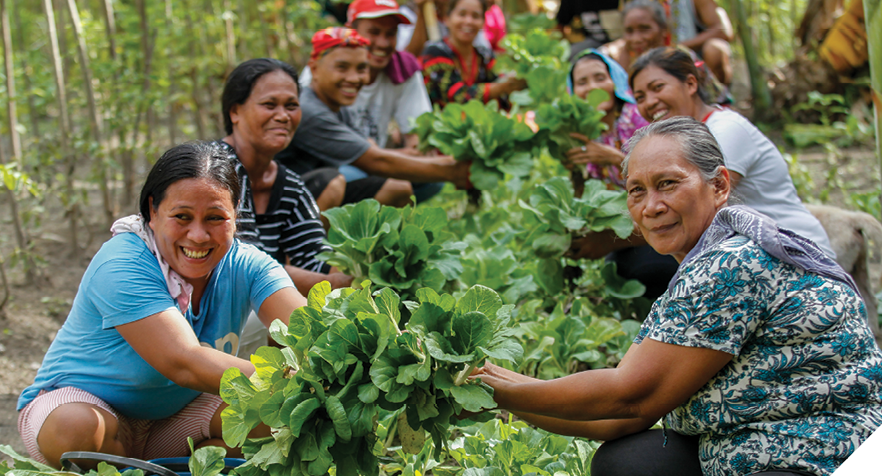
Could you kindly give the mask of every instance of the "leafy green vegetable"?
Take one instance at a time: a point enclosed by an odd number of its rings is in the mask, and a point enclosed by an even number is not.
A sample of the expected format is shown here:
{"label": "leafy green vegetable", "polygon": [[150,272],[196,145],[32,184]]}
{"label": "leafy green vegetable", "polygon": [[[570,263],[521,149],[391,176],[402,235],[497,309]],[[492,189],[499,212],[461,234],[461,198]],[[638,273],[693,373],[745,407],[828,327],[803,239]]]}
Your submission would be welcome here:
{"label": "leafy green vegetable", "polygon": [[626,212],[626,195],[623,191],[607,190],[605,184],[598,180],[590,180],[586,183],[585,194],[580,198],[575,198],[569,181],[562,177],[556,177],[534,187],[529,197],[529,203],[519,199],[520,206],[526,211],[525,216],[528,223],[526,241],[531,244],[537,256],[544,258],[558,258],[570,248],[571,236],[612,229],[620,238],[627,238],[633,232],[633,224]]}
{"label": "leafy green vegetable", "polygon": [[597,106],[609,99],[608,93],[600,89],[595,89],[589,93],[585,101],[574,95],[563,95],[549,103],[540,105],[537,110],[536,121],[542,131],[547,131],[549,153],[558,160],[565,161],[565,153],[571,149],[585,145],[580,141],[571,137],[570,133],[574,132],[581,133],[591,140],[598,138],[607,127],[602,121],[605,115],[603,111],[598,111]]}
{"label": "leafy green vegetable", "polygon": [[425,287],[438,291],[462,272],[459,256],[465,244],[453,241],[453,235],[445,230],[447,223],[447,214],[440,208],[406,206],[402,209],[380,205],[376,200],[369,199],[324,212],[331,225],[327,242],[334,251],[321,254],[319,258],[353,276],[356,283],[368,279],[379,285],[388,286],[407,299],[412,298],[417,289]]}
{"label": "leafy green vegetable", "polygon": [[517,75],[527,81],[528,90],[510,95],[512,102],[524,106],[535,106],[553,101],[556,98],[566,95],[565,85],[568,68],[567,56],[569,49],[566,41],[552,36],[543,30],[538,28],[527,31],[526,35],[508,34],[502,43],[508,54],[500,60],[500,67],[514,71]]}
{"label": "leafy green vegetable", "polygon": [[[511,337],[510,314],[513,306],[505,305],[494,291],[478,285],[468,290],[459,300],[426,287],[416,290],[417,302],[402,303],[398,294],[386,287],[373,294],[366,280],[359,291],[349,288],[332,291],[326,282],[312,288],[307,305],[293,312],[288,326],[272,325],[271,336],[285,348],[263,348],[252,358],[256,371],[249,380],[236,368],[227,370],[221,382],[221,396],[230,406],[222,412],[224,440],[230,446],[242,446],[248,462],[237,470],[239,475],[280,474],[323,476],[333,464],[339,476],[378,475],[377,440],[374,425],[380,408],[391,411],[404,409],[409,427],[430,433],[440,455],[454,415],[467,411],[478,412],[495,406],[489,386],[467,381],[469,373],[488,358],[512,363],[522,355],[522,349]],[[246,436],[260,421],[272,428],[271,437],[250,439]],[[412,315],[403,333],[398,327],[402,306],[409,305]],[[372,238],[373,229],[364,234]]]}
{"label": "leafy green vegetable", "polygon": [[420,137],[420,146],[422,150],[436,148],[444,154],[452,156],[461,161],[471,161],[470,179],[475,188],[482,190],[491,190],[497,187],[506,174],[517,177],[528,176],[533,163],[532,157],[534,132],[527,125],[507,116],[499,111],[497,102],[492,101],[485,106],[479,101],[473,100],[465,104],[448,104],[442,111],[436,106],[434,113],[425,113],[417,118],[414,132]]}

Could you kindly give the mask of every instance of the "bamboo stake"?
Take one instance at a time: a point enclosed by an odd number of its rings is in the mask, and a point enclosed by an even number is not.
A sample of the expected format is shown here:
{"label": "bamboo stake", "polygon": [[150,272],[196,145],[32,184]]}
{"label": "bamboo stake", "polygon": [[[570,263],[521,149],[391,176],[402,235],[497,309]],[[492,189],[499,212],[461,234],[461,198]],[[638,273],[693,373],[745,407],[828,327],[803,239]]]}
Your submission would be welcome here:
{"label": "bamboo stake", "polygon": [[6,0],[0,0],[0,30],[2,30],[5,68],[7,88],[7,108],[12,148],[12,154],[14,159],[18,164],[23,171],[23,164],[21,142],[17,126],[16,93],[14,75],[12,42],[9,15],[7,8]]}
{"label": "bamboo stake", "polygon": [[43,0],[45,14],[46,14],[53,65],[53,74],[56,85],[56,95],[60,112],[61,140],[61,152],[63,160],[67,162],[68,168],[65,178],[65,192],[66,196],[64,200],[69,221],[70,233],[69,241],[71,257],[79,253],[77,220],[79,214],[78,203],[75,195],[74,174],[76,167],[76,159],[70,150],[70,124],[61,58],[52,0]]}
{"label": "bamboo stake", "polygon": [[[15,95],[13,57],[13,46],[11,38],[10,26],[6,0],[0,0],[0,29],[2,33],[5,69],[7,77],[7,108],[9,116],[9,125],[12,138],[13,160],[17,162],[21,170],[23,170],[23,161],[21,155],[21,146],[17,128],[17,118],[15,104]],[[32,284],[36,281],[35,270],[35,264],[29,253],[30,240],[25,231],[20,214],[16,195],[14,191],[3,186],[6,190],[6,194],[9,201],[18,248],[26,257],[25,271],[27,284]],[[3,305],[0,305],[1,310],[8,297],[8,286],[4,274],[3,279],[4,287],[7,291]],[[0,163],[6,164],[7,160],[0,149]]]}
{"label": "bamboo stake", "polygon": [[92,79],[92,74],[86,41],[77,7],[75,0],[67,0],[66,5],[73,25],[74,35],[77,42],[77,51],[86,91],[89,114],[90,126],[93,138],[99,147],[99,155],[97,164],[99,176],[99,186],[101,190],[106,226],[110,226],[114,220],[114,212],[109,190],[106,161],[107,151],[104,139],[102,118],[99,112]]}

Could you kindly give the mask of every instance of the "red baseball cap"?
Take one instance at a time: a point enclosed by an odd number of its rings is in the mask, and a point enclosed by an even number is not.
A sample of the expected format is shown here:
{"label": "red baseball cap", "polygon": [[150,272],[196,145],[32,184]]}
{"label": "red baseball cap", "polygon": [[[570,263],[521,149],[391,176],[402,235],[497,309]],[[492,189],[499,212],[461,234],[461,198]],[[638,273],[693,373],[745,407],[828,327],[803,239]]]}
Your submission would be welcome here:
{"label": "red baseball cap", "polygon": [[365,18],[378,18],[386,16],[393,15],[397,17],[401,23],[408,24],[412,22],[404,15],[400,13],[398,3],[394,0],[354,0],[347,9],[347,25],[351,25],[355,20]]}

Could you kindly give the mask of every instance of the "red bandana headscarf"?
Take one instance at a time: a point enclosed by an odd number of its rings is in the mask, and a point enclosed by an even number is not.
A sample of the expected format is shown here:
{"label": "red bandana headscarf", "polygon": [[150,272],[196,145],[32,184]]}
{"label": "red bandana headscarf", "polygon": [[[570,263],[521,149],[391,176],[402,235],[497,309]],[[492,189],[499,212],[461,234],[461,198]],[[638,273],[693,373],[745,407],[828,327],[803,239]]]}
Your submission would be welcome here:
{"label": "red bandana headscarf", "polygon": [[330,27],[319,31],[312,37],[312,42],[313,50],[311,56],[312,61],[317,59],[330,49],[340,46],[349,47],[365,47],[370,45],[370,41],[358,35],[356,30],[342,27]]}

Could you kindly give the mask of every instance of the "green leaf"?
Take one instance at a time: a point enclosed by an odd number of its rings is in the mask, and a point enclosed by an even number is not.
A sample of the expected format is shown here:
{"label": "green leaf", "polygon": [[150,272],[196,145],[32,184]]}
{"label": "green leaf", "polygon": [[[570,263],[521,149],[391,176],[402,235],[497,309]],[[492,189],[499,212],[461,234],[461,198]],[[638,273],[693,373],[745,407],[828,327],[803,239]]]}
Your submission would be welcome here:
{"label": "green leaf", "polygon": [[352,436],[352,430],[345,410],[339,399],[335,396],[331,395],[327,399],[325,403],[325,407],[332,422],[337,435],[342,441],[349,441]]}
{"label": "green leaf", "polygon": [[475,285],[469,289],[463,297],[456,303],[456,310],[457,314],[464,314],[470,312],[479,312],[486,316],[495,316],[497,312],[502,306],[502,301],[497,293],[491,289],[480,285]]}
{"label": "green leaf", "polygon": [[313,397],[299,403],[292,412],[289,418],[289,424],[292,435],[296,438],[300,436],[301,430],[306,422],[310,419],[317,409],[321,407],[321,403],[318,398]]}
{"label": "green leaf", "polygon": [[454,334],[450,339],[454,349],[461,355],[471,354],[483,344],[488,343],[492,339],[494,331],[494,326],[488,317],[481,312],[471,311],[461,315],[455,315],[452,322],[452,327]]}
{"label": "green leaf", "polygon": [[486,390],[485,386],[474,384],[467,384],[459,386],[454,386],[449,391],[459,405],[460,404],[465,410],[472,412],[479,412],[485,409],[491,409],[496,407],[496,404],[492,397],[492,393]]}

